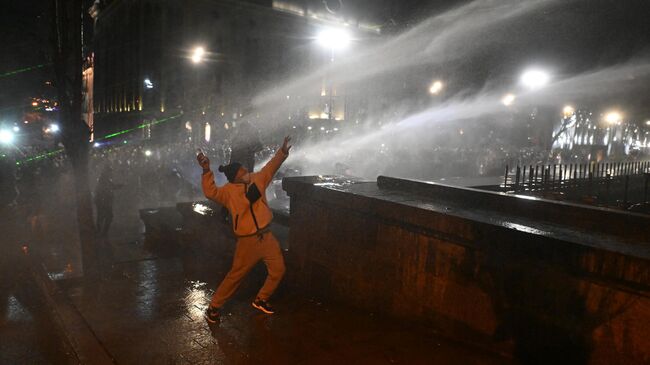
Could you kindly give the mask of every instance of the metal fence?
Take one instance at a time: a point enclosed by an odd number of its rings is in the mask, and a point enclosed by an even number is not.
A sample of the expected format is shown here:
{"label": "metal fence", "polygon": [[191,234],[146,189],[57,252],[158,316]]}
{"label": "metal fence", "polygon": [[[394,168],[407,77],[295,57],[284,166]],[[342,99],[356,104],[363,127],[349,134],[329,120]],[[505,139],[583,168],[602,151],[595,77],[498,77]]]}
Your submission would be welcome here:
{"label": "metal fence", "polygon": [[595,186],[606,186],[608,191],[611,183],[622,183],[624,192],[623,201],[627,204],[627,196],[631,177],[637,179],[642,178],[644,185],[643,201],[648,201],[650,177],[650,161],[638,161],[634,162],[618,162],[574,164],[530,165],[523,166],[517,165],[513,171],[506,165],[502,190],[506,191],[523,192],[521,191],[538,192],[585,188],[590,189]]}

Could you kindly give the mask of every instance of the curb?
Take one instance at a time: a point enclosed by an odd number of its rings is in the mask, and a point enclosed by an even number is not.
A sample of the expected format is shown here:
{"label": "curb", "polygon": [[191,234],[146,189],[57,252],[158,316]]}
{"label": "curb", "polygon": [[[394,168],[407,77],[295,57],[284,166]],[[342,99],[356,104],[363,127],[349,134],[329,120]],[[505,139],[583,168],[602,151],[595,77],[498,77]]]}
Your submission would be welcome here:
{"label": "curb", "polygon": [[25,261],[32,277],[45,300],[45,302],[52,314],[52,320],[64,339],[70,346],[74,352],[80,364],[112,365],[117,363],[98,339],[81,314],[71,302],[56,282],[53,281],[47,274],[43,266],[36,261],[28,252],[27,247],[23,248]]}

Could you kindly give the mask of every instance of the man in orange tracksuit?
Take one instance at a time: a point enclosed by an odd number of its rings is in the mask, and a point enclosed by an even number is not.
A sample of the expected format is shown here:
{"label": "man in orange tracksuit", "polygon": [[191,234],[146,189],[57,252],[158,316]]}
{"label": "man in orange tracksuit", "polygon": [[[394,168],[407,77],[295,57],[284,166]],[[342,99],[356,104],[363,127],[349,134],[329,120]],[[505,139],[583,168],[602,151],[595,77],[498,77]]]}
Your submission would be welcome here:
{"label": "man in orange tracksuit", "polygon": [[219,167],[219,171],[225,174],[229,182],[220,188],[215,185],[213,173],[210,169],[210,160],[201,152],[196,158],[203,169],[202,187],[206,197],[226,207],[230,211],[234,233],[238,237],[232,267],[217,289],[206,312],[206,320],[210,323],[217,323],[220,316],[220,308],[232,296],[246,274],[262,259],[265,263],[268,273],[266,280],[252,304],[257,309],[270,315],[274,312],[268,301],[282,279],[285,269],[282,253],[278,242],[270,230],[270,225],[273,217],[265,196],[265,192],[273,177],[288,155],[290,138],[286,137],[282,146],[271,160],[257,173],[250,172],[238,162],[232,162],[228,165]]}

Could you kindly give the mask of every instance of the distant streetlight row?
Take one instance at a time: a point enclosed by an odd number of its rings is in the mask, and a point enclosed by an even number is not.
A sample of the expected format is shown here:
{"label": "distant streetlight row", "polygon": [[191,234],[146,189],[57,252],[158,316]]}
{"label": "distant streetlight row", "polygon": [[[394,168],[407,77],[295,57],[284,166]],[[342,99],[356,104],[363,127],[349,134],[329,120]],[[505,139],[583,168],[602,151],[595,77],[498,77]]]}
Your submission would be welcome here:
{"label": "distant streetlight row", "polygon": [[[346,48],[351,43],[352,39],[351,35],[345,29],[329,28],[323,30],[316,35],[316,40],[319,45],[331,50],[338,50]],[[206,54],[206,49],[202,46],[196,46],[192,51],[190,55],[191,61],[196,64],[203,62]]]}
{"label": "distant streetlight row", "polygon": [[[316,38],[317,43],[330,51],[330,57],[333,57],[333,52],[348,47],[352,39],[349,33],[343,29],[329,28],[321,31]],[[551,78],[550,74],[544,70],[536,68],[532,68],[524,71],[520,78],[520,83],[527,89],[531,91],[539,90],[545,86],[550,82]],[[191,61],[196,64],[203,62],[206,52],[205,48],[201,46],[197,46],[193,50],[190,57]],[[621,122],[623,118],[620,112],[616,111],[611,111],[606,114],[604,118],[607,123],[612,124],[617,124]],[[444,83],[440,80],[434,80],[431,84],[428,91],[432,95],[439,95],[444,88]],[[501,102],[504,106],[509,106],[513,105],[516,99],[516,95],[512,93],[507,93],[502,97]],[[9,131],[3,131],[0,131],[0,142],[5,143],[10,143],[13,139],[13,134]],[[575,108],[570,105],[566,105],[561,111],[566,119],[575,113]],[[146,88],[153,89],[153,84],[148,78],[144,80]],[[58,125],[56,129],[51,128],[52,133],[58,131]],[[644,123],[650,127],[650,119]]]}
{"label": "distant streetlight row", "polygon": [[[20,130],[20,127],[14,126],[10,129],[0,129],[0,144],[7,145],[11,145],[15,141],[16,135]],[[45,130],[46,133],[56,133],[60,131],[60,127],[56,124],[50,124]]]}

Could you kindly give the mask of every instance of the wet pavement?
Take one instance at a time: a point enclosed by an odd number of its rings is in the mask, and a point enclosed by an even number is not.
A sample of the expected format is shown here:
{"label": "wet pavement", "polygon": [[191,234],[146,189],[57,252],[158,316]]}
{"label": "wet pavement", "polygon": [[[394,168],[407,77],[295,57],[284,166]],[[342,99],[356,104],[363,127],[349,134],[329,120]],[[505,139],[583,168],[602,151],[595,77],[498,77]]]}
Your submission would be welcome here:
{"label": "wet pavement", "polygon": [[26,293],[16,293],[0,296],[0,317],[0,364],[71,364],[76,363],[76,359],[70,348],[64,343],[53,328],[47,311],[42,308],[42,304],[35,298]]}
{"label": "wet pavement", "polygon": [[[98,345],[118,364],[462,364],[502,364],[511,361],[472,347],[442,339],[431,330],[377,315],[330,303],[321,303],[281,285],[273,300],[277,313],[271,317],[258,312],[249,304],[264,280],[265,268],[259,264],[244,281],[240,289],[225,308],[222,323],[213,331],[206,324],[203,313],[215,288],[231,266],[231,258],[190,246],[162,253],[149,251],[143,244],[142,224],[137,215],[139,207],[131,203],[135,199],[119,199],[116,203],[115,222],[108,239],[102,242],[103,276],[93,281],[80,278],[79,247],[73,215],[60,213],[74,210],[68,182],[63,178],[49,185],[55,191],[35,226],[15,211],[2,211],[2,217],[16,218],[0,222],[4,237],[0,241],[4,252],[18,252],[22,243],[28,243],[32,250],[40,254],[47,272],[63,290],[64,297]],[[2,260],[0,287],[0,364],[79,364],[78,354],[74,353],[52,319],[52,312],[35,293],[36,286],[27,280],[19,280],[8,260]],[[286,243],[286,229],[275,231],[280,241]]]}
{"label": "wet pavement", "polygon": [[77,363],[70,348],[63,340],[61,335],[55,328],[51,320],[51,313],[41,298],[21,256],[21,245],[29,241],[26,228],[28,224],[14,208],[0,207],[0,231],[2,235],[0,241],[0,364],[58,364]]}
{"label": "wet pavement", "polygon": [[118,364],[348,364],[424,364],[445,363],[479,364],[504,363],[504,359],[439,338],[431,331],[379,316],[336,305],[319,303],[281,286],[273,301],[278,311],[273,317],[262,314],[251,307],[250,302],[263,280],[264,268],[260,264],[246,279],[235,296],[226,306],[221,324],[211,331],[202,316],[214,289],[229,267],[231,259],[224,257],[207,257],[201,252],[187,252],[171,257],[149,257],[137,241],[121,246],[121,252],[130,250],[129,259],[138,256],[137,252],[142,252],[142,260],[117,261],[103,280],[88,283],[72,282],[65,285],[68,296],[94,332],[97,338]]}

